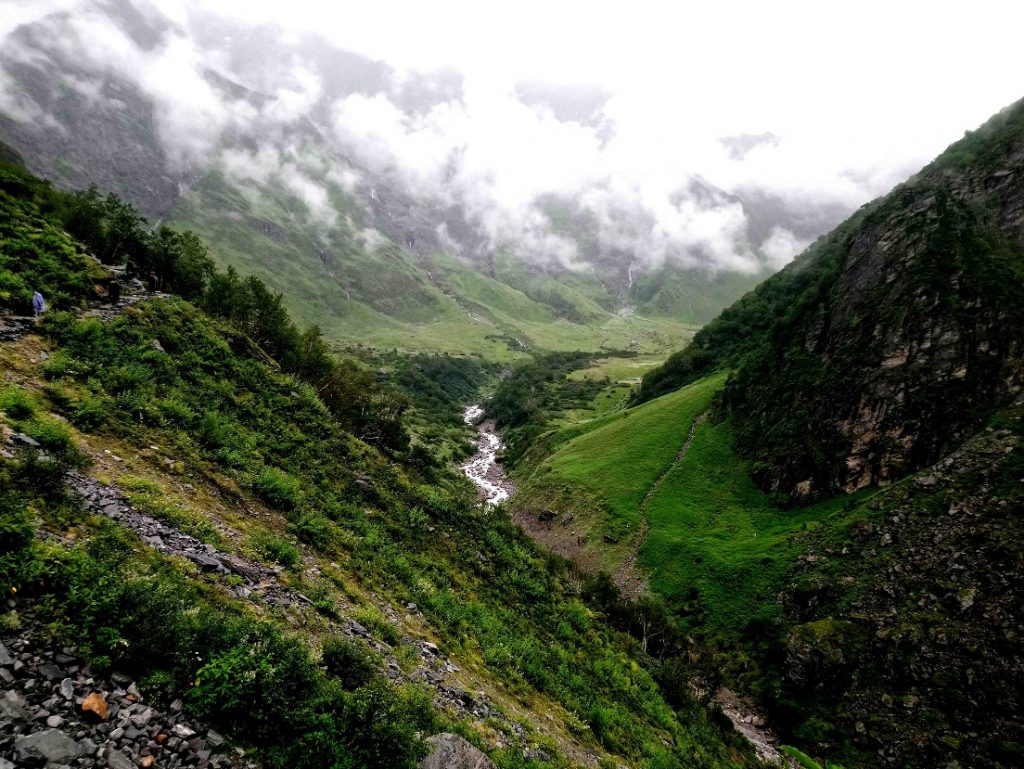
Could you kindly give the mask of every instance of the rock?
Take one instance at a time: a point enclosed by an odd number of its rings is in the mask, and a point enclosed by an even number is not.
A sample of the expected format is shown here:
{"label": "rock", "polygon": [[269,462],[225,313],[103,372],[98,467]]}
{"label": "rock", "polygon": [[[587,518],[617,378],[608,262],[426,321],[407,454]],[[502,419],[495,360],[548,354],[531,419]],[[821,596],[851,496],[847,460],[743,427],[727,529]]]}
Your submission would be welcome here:
{"label": "rock", "polygon": [[82,745],[57,729],[49,729],[32,734],[16,737],[14,743],[15,751],[20,762],[28,764],[31,759],[41,757],[54,764],[66,764],[84,754],[84,749]]}
{"label": "rock", "polygon": [[37,671],[42,677],[50,681],[56,681],[64,678],[64,672],[54,665],[50,663],[43,663],[38,666]]}
{"label": "rock", "polygon": [[139,764],[142,769],[149,769],[154,765],[155,761],[154,756],[150,755],[146,755],[141,758]]}
{"label": "rock", "polygon": [[177,736],[183,739],[187,739],[192,737],[195,735],[195,731],[183,724],[175,724],[172,729],[172,732]]}
{"label": "rock", "polygon": [[65,678],[61,681],[60,688],[61,696],[66,700],[71,700],[74,695],[74,691],[73,684],[70,678]]}
{"label": "rock", "polygon": [[441,733],[428,738],[427,742],[430,746],[430,754],[419,763],[419,769],[496,769],[495,764],[483,753],[461,737],[450,733]]}
{"label": "rock", "polygon": [[10,722],[27,721],[31,719],[32,715],[25,707],[25,700],[16,691],[8,691],[0,701],[0,722]]}
{"label": "rock", "polygon": [[57,715],[52,715],[46,718],[46,722],[47,726],[53,728],[58,728],[63,724],[64,720],[61,716]]}
{"label": "rock", "polygon": [[205,553],[188,552],[184,553],[186,558],[196,564],[202,571],[209,572],[214,572],[229,573],[229,571],[220,560]]}
{"label": "rock", "polygon": [[207,744],[215,749],[225,744],[225,738],[217,732],[213,730],[209,730],[207,733]]}
{"label": "rock", "polygon": [[37,448],[41,445],[36,440],[23,433],[17,433],[12,436],[12,441],[32,448]]}
{"label": "rock", "polygon": [[109,769],[135,769],[134,763],[123,753],[115,749],[107,748],[104,753],[105,765]]}
{"label": "rock", "polygon": [[91,714],[95,719],[106,721],[109,713],[107,701],[100,692],[91,692],[84,700],[81,706],[81,710],[85,713]]}
{"label": "rock", "polygon": [[0,641],[0,666],[8,667],[14,665],[14,659],[10,655],[6,647]]}

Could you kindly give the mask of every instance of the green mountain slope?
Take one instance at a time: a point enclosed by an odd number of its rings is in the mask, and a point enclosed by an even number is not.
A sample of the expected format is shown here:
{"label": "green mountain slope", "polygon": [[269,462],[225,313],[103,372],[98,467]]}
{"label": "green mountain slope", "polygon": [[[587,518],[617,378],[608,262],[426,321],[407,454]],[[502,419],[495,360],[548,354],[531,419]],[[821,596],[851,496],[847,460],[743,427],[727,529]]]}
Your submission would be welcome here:
{"label": "green mountain slope", "polygon": [[668,351],[687,339],[692,327],[688,316],[633,317],[600,306],[609,299],[595,278],[570,274],[558,278],[539,272],[529,273],[520,260],[507,256],[492,276],[467,263],[440,252],[420,258],[375,231],[367,211],[340,187],[324,180],[331,192],[333,224],[323,225],[301,199],[281,188],[253,182],[242,192],[219,173],[211,173],[192,186],[167,219],[202,235],[217,262],[257,276],[283,294],[291,312],[304,323],[318,325],[329,338],[343,344],[362,344],[374,347],[472,353],[499,360],[522,356],[525,350],[576,350],[623,349],[632,344],[649,352]]}
{"label": "green mountain slope", "polygon": [[[632,636],[614,629],[589,591],[586,577],[543,554],[501,513],[482,513],[461,474],[406,461],[399,408],[390,392],[326,355],[314,336],[299,332],[264,287],[212,271],[192,292],[209,313],[177,296],[145,298],[128,290],[118,307],[98,304],[114,279],[65,234],[77,198],[49,188],[17,169],[5,168],[0,193],[2,286],[28,285],[86,312],[55,312],[28,332],[17,328],[0,345],[6,381],[0,393],[5,454],[0,460],[0,590],[21,597],[3,627],[15,627],[29,605],[65,645],[73,641],[90,664],[138,679],[147,701],[163,706],[180,697],[189,716],[216,728],[271,766],[410,767],[427,750],[422,738],[437,729],[457,730],[485,749],[500,767],[579,766],[732,767],[735,755],[752,761],[749,749],[684,692],[664,692],[655,678],[659,667]],[[8,259],[25,239],[36,243],[64,272],[37,268],[37,259]],[[135,232],[148,260],[170,236]],[[177,256],[162,277],[170,286],[192,263]],[[20,293],[2,299],[4,333]],[[137,513],[152,517],[170,529],[138,529]],[[187,534],[197,539],[196,550],[174,550]],[[100,219],[91,236],[109,235]],[[65,275],[86,277],[83,283],[61,282]],[[133,507],[94,500],[128,499]]]}
{"label": "green mountain slope", "polygon": [[[716,677],[757,696],[785,740],[854,767],[1016,766],[1021,758],[1023,668],[1014,650],[1021,628],[1021,390],[1024,383],[1024,101],[1000,113],[888,196],[866,207],[697,333],[691,345],[645,376],[633,407],[553,434],[523,469],[517,517],[539,540],[558,543],[562,531],[581,545],[563,551],[591,568],[608,568],[653,618],[661,600],[674,628],[702,640],[705,679]],[[654,597],[636,590],[637,579],[646,578]]]}
{"label": "green mountain slope", "polygon": [[935,461],[968,436],[997,405],[1019,389],[1024,378],[1024,241],[1019,214],[1024,191],[1021,149],[1024,145],[1024,105],[1021,101],[957,143],[913,179],[862,210],[701,331],[690,346],[644,378],[640,398],[662,393],[716,368],[733,365],[737,372],[727,391],[724,405],[736,418],[739,444],[757,463],[756,474],[761,486],[791,499],[807,500],[888,481]]}

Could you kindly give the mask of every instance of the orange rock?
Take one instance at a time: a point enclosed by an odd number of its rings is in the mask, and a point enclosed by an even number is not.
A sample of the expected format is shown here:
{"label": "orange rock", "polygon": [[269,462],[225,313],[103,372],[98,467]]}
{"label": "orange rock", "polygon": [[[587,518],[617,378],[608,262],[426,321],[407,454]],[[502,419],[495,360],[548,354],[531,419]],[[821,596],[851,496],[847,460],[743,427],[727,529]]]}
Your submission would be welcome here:
{"label": "orange rock", "polygon": [[161,745],[168,739],[168,734],[161,732],[154,738],[157,743]]}
{"label": "orange rock", "polygon": [[92,714],[100,720],[107,720],[108,716],[108,706],[104,697],[98,692],[93,692],[86,697],[81,706],[83,712]]}
{"label": "orange rock", "polygon": [[144,769],[149,769],[155,764],[155,759],[152,755],[143,756],[140,760],[140,766]]}

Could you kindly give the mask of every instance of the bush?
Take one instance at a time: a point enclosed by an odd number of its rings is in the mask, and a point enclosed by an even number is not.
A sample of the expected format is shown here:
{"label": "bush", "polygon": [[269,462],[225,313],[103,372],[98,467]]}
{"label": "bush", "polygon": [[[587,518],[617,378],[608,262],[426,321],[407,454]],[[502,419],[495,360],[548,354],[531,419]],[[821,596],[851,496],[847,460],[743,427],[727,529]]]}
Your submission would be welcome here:
{"label": "bush", "polygon": [[343,687],[349,690],[356,689],[368,683],[378,675],[379,671],[371,656],[360,646],[346,638],[335,636],[327,639],[324,643],[321,662],[329,674],[337,678]]}
{"label": "bush", "polygon": [[293,543],[265,529],[260,529],[250,534],[250,546],[262,558],[273,561],[285,567],[295,566],[301,559],[301,550]]}
{"label": "bush", "polygon": [[79,402],[70,416],[72,423],[81,430],[91,431],[96,429],[105,423],[107,418],[107,412],[103,400],[97,396],[87,395]]}
{"label": "bush", "polygon": [[23,432],[31,438],[38,442],[56,464],[63,467],[82,467],[86,462],[86,458],[75,446],[69,429],[55,419],[40,415],[18,425]]}
{"label": "bush", "polygon": [[332,550],[338,538],[338,533],[334,524],[326,517],[319,513],[307,512],[301,516],[297,522],[291,527],[291,531],[301,540],[311,545],[321,552],[326,552]]}
{"label": "bush", "polygon": [[299,485],[295,479],[276,468],[267,467],[262,470],[253,483],[253,490],[261,499],[279,510],[288,511],[295,509],[299,501],[300,495]]}
{"label": "bush", "polygon": [[400,637],[396,629],[379,610],[373,607],[364,607],[353,610],[352,617],[365,626],[379,639],[393,646],[399,643]]}
{"label": "bush", "polygon": [[21,387],[11,386],[0,389],[0,410],[12,419],[18,420],[31,418],[36,413],[36,405],[33,396]]}
{"label": "bush", "polygon": [[[2,494],[0,498],[0,594],[5,600],[16,589],[38,576],[41,566],[35,546],[35,526],[31,516],[23,503],[12,494]],[[6,480],[0,475],[0,481]]]}

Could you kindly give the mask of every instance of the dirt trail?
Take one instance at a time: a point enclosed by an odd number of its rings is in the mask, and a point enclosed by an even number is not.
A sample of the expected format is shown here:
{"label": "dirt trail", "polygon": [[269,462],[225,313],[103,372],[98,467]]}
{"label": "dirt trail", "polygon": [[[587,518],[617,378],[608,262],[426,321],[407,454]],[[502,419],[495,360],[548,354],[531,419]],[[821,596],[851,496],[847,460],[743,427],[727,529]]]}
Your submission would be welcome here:
{"label": "dirt trail", "polygon": [[706,411],[694,418],[684,442],[671,463],[650,486],[639,506],[640,524],[630,554],[615,571],[611,577],[624,597],[634,600],[650,591],[646,578],[637,568],[636,563],[649,531],[647,508],[650,500],[663,483],[671,471],[683,460],[692,444],[698,427],[708,419],[708,412]]}

